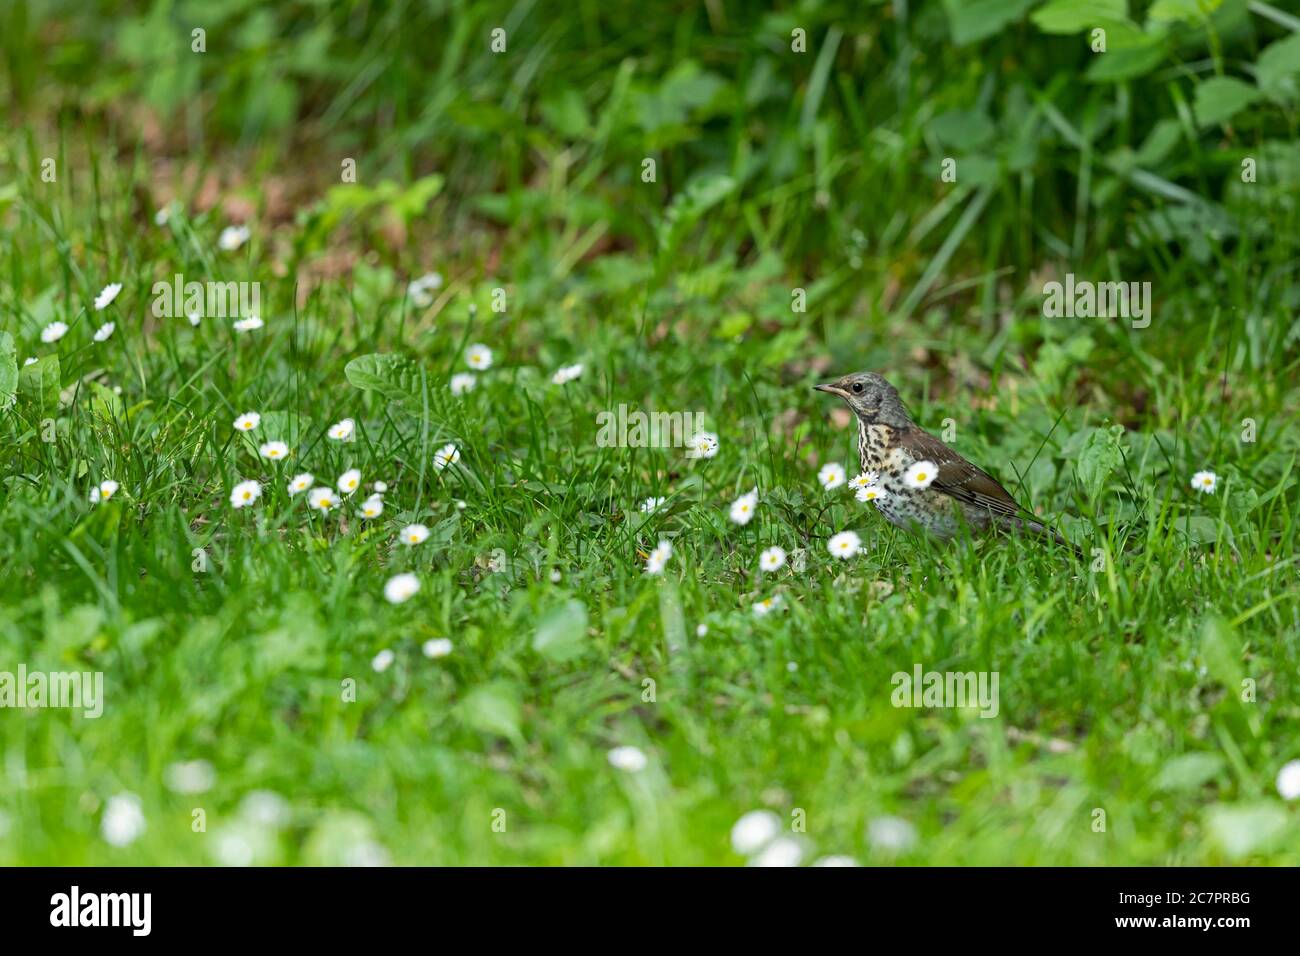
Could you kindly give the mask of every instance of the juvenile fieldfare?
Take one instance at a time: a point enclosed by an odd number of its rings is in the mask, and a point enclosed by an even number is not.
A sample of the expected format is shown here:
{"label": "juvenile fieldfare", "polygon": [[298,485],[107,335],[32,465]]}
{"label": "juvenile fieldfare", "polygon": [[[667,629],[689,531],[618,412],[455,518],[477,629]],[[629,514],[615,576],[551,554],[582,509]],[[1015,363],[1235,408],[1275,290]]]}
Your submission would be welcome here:
{"label": "juvenile fieldfare", "polygon": [[962,523],[977,533],[995,527],[1016,530],[1025,529],[1048,536],[1077,552],[1071,544],[1020,506],[998,481],[916,425],[906,411],[895,388],[879,374],[864,372],[847,375],[832,383],[816,385],[814,389],[843,397],[857,418],[861,471],[876,475],[875,481],[859,490],[859,498],[872,501],[883,516],[895,525],[909,530],[919,528],[944,540],[956,535]]}

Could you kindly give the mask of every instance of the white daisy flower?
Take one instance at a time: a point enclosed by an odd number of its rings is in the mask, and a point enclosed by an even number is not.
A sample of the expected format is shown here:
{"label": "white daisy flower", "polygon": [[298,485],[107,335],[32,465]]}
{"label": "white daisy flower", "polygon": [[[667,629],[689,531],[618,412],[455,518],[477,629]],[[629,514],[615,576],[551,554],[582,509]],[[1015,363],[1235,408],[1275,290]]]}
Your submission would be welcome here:
{"label": "white daisy flower", "polygon": [[104,287],[94,301],[94,307],[96,311],[102,311],[116,299],[123,287],[121,283],[110,283]]}
{"label": "white daisy flower", "polygon": [[252,505],[260,497],[261,491],[261,484],[254,480],[245,480],[235,485],[230,494],[230,504],[236,509]]}
{"label": "white daisy flower", "polygon": [[67,333],[68,329],[67,324],[61,321],[56,321],[47,325],[40,334],[41,342],[48,344],[55,342],[62,338]]}
{"label": "white daisy flower", "polygon": [[211,846],[212,854],[220,865],[233,868],[242,868],[252,866],[257,860],[263,848],[256,831],[237,822],[222,829],[215,833]]}
{"label": "white daisy flower", "polygon": [[372,486],[375,493],[380,494],[387,492],[388,488],[387,482],[379,481],[375,481]]}
{"label": "white daisy flower", "polygon": [[829,855],[818,859],[811,864],[814,867],[858,867],[859,863],[852,857],[845,855]]}
{"label": "white daisy flower", "polygon": [[413,546],[424,542],[429,536],[429,530],[424,524],[410,524],[402,529],[400,533],[400,540],[409,546]]}
{"label": "white daisy flower", "polygon": [[640,512],[646,514],[650,514],[656,511],[664,502],[666,498],[660,497],[649,497],[643,501],[639,507]]}
{"label": "white daisy flower", "polygon": [[124,792],[108,799],[101,821],[101,835],[106,842],[115,847],[124,847],[135,841],[145,831],[146,823],[139,797],[132,793]]}
{"label": "white daisy flower", "polygon": [[340,493],[346,495],[350,495],[355,492],[360,485],[361,481],[361,475],[358,469],[349,469],[340,476],[337,481],[337,487]]}
{"label": "white daisy flower", "polygon": [[804,857],[804,848],[802,843],[793,837],[783,836],[772,841],[755,856],[750,861],[750,865],[758,867],[797,867]]}
{"label": "white daisy flower", "polygon": [[259,447],[259,454],[264,458],[275,461],[284,459],[289,455],[289,448],[285,442],[279,441],[271,441],[263,444]]}
{"label": "white daisy flower", "polygon": [[38,361],[37,357],[32,356],[25,359],[24,366],[26,366],[34,364]]}
{"label": "white daisy flower", "polygon": [[157,226],[161,227],[167,225],[174,212],[178,208],[179,204],[174,201],[158,209],[155,214],[154,221]]}
{"label": "white daisy flower", "polygon": [[837,488],[845,483],[846,475],[844,468],[838,463],[827,463],[818,472],[818,479],[825,490],[831,490]]}
{"label": "white daisy flower", "polygon": [[878,484],[879,478],[878,473],[871,471],[861,473],[849,481],[850,486],[858,490]]}
{"label": "white daisy flower", "polygon": [[915,489],[924,489],[929,487],[937,477],[938,467],[934,462],[928,460],[916,461],[906,469],[903,478],[908,487]]}
{"label": "white daisy flower", "polygon": [[881,488],[875,486],[859,487],[855,494],[855,498],[859,501],[864,502],[874,502],[878,503],[888,497],[887,493]]}
{"label": "white daisy flower", "polygon": [[101,342],[105,341],[112,335],[115,330],[115,323],[111,322],[106,322],[99,327],[93,335],[94,342]]}
{"label": "white daisy flower", "polygon": [[467,503],[463,500],[458,499],[455,503],[457,510],[465,510],[467,507]]}
{"label": "white daisy flower", "polygon": [[302,473],[293,477],[288,484],[288,491],[291,497],[311,488],[314,483],[314,476],[309,473]]}
{"label": "white daisy flower", "polygon": [[765,616],[780,607],[782,603],[782,599],[780,595],[775,595],[771,597],[757,601],[752,605],[753,613],[757,616]]}
{"label": "white daisy flower", "polygon": [[756,509],[758,497],[756,489],[738,498],[730,507],[730,520],[742,526],[748,524],[753,517]]}
{"label": "white daisy flower", "polygon": [[346,418],[328,428],[327,436],[332,440],[339,441],[345,441],[351,439],[354,433],[355,427],[355,422],[350,418]]}
{"label": "white daisy flower", "polygon": [[696,627],[696,635],[699,637],[706,637],[709,629],[707,624],[701,623]]}
{"label": "white daisy flower", "polygon": [[452,375],[449,384],[449,388],[454,396],[460,396],[473,390],[476,386],[477,378],[473,373],[457,373]]}
{"label": "white daisy flower", "polygon": [[634,746],[624,745],[612,749],[607,753],[607,758],[610,765],[619,770],[630,773],[636,773],[641,771],[648,765],[647,757],[641,749]]}
{"label": "white daisy flower", "polygon": [[397,604],[403,603],[415,595],[420,589],[420,583],[416,575],[409,573],[404,573],[395,576],[387,581],[384,588],[384,596],[390,603]]}
{"label": "white daisy flower", "polygon": [[310,490],[308,501],[310,507],[325,513],[338,506],[342,502],[329,487],[317,487]]}
{"label": "white daisy flower", "polygon": [[202,793],[210,790],[215,783],[216,775],[212,764],[205,760],[173,762],[165,768],[164,777],[167,787],[174,792],[184,794]]}
{"label": "white daisy flower", "polygon": [[479,371],[485,371],[493,365],[493,355],[490,349],[482,344],[472,344],[466,352],[466,361],[470,368]]}
{"label": "white daisy flower", "polygon": [[262,318],[258,316],[250,316],[233,322],[233,327],[235,331],[241,333],[261,329],[265,324]]}
{"label": "white daisy flower", "polygon": [[787,556],[785,550],[778,546],[773,546],[763,551],[760,555],[760,567],[762,571],[769,572],[777,570],[786,563]]}
{"label": "white daisy flower", "polygon": [[553,375],[551,380],[553,384],[562,385],[581,376],[585,367],[581,363],[560,367]]}
{"label": "white daisy flower", "polygon": [[430,659],[436,659],[451,655],[453,648],[453,644],[451,640],[446,638],[434,638],[426,641],[422,646],[422,651],[425,656]]}
{"label": "white daisy flower", "polygon": [[1300,760],[1292,760],[1281,768],[1276,779],[1276,785],[1279,795],[1285,800],[1295,800],[1300,798]]}
{"label": "white daisy flower", "polygon": [[553,583],[559,583],[562,579],[562,572],[558,569],[552,569],[549,574],[549,580]]}
{"label": "white daisy flower", "polygon": [[186,310],[186,317],[193,328],[199,326],[202,318],[201,312],[197,310]]}
{"label": "white daisy flower", "polygon": [[903,818],[892,816],[885,816],[869,820],[867,834],[869,843],[877,850],[893,854],[908,851],[917,841],[917,832],[913,824]]}
{"label": "white daisy flower", "polygon": [[438,450],[434,455],[433,462],[435,469],[440,471],[451,465],[459,461],[461,456],[458,448],[453,444],[447,444]]}
{"label": "white daisy flower", "polygon": [[371,665],[373,670],[381,673],[387,670],[391,666],[395,659],[395,653],[390,649],[382,649],[372,660]]}
{"label": "white daisy flower", "polygon": [[223,229],[218,238],[218,246],[223,251],[234,251],[248,241],[251,235],[250,229],[243,225],[232,225]]}
{"label": "white daisy flower", "polygon": [[96,503],[109,500],[118,490],[120,486],[118,482],[111,480],[104,480],[96,487],[91,489],[89,499],[91,503]]}
{"label": "white daisy flower", "polygon": [[715,433],[701,432],[692,437],[687,445],[687,457],[709,459],[717,456],[720,446],[720,441]]}
{"label": "white daisy flower", "polygon": [[255,790],[250,792],[241,800],[238,811],[240,816],[257,826],[272,829],[278,829],[285,826],[291,818],[291,808],[287,800],[277,792],[266,790]]}
{"label": "white daisy flower", "polygon": [[739,854],[747,856],[757,853],[779,835],[781,828],[781,820],[774,812],[767,810],[755,810],[744,814],[732,828],[730,836],[733,849]]}
{"label": "white daisy flower", "polygon": [[233,426],[236,430],[247,432],[257,428],[260,423],[260,414],[256,412],[246,412],[235,419]]}
{"label": "white daisy flower", "polygon": [[1216,474],[1210,471],[1199,471],[1192,476],[1191,483],[1191,487],[1198,492],[1205,494],[1211,494],[1215,493],[1217,486],[1218,478]]}
{"label": "white daisy flower", "polygon": [[366,519],[371,519],[381,516],[384,510],[384,506],[382,498],[377,495],[373,495],[362,504],[359,511],[359,515]]}
{"label": "white daisy flower", "polygon": [[861,542],[859,536],[854,531],[845,531],[832,536],[828,543],[828,549],[833,556],[845,559],[856,556],[861,551]]}
{"label": "white daisy flower", "polygon": [[444,278],[438,273],[432,272],[423,275],[411,281],[408,285],[408,294],[413,304],[420,308],[426,308],[432,304],[434,300],[433,292],[442,287]]}
{"label": "white daisy flower", "polygon": [[375,840],[363,839],[352,843],[344,848],[342,852],[342,865],[349,867],[386,867],[391,865],[391,858],[386,848]]}
{"label": "white daisy flower", "polygon": [[657,575],[662,573],[672,553],[672,544],[666,540],[660,542],[658,546],[651,551],[647,559],[645,573],[652,575]]}

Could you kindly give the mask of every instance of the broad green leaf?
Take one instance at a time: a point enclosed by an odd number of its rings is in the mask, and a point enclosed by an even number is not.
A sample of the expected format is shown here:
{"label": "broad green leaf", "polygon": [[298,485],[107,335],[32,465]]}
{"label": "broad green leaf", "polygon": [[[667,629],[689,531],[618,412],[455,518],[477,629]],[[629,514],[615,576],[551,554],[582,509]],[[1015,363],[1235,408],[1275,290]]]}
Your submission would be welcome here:
{"label": "broad green leaf", "polygon": [[1163,37],[1153,36],[1139,44],[1108,49],[1107,53],[1095,55],[1085,75],[1086,79],[1092,82],[1117,82],[1142,76],[1158,68],[1168,55]]}
{"label": "broad green leaf", "polygon": [[1211,617],[1206,619],[1202,627],[1201,638],[1201,655],[1210,676],[1231,691],[1240,687],[1243,671],[1241,656],[1241,642],[1232,631],[1228,624],[1218,617]]}
{"label": "broad green leaf", "polygon": [[1234,491],[1227,503],[1230,511],[1237,516],[1246,515],[1261,504],[1263,500],[1257,491],[1253,487],[1242,491]]}
{"label": "broad green leaf", "polygon": [[42,357],[36,362],[22,367],[19,371],[17,391],[20,399],[42,413],[51,413],[58,409],[61,374],[59,357],[53,353]]}
{"label": "broad green leaf", "polygon": [[456,707],[459,717],[470,727],[480,732],[508,738],[516,742],[523,742],[520,728],[522,711],[516,686],[504,681],[496,681],[477,688],[467,694]]}
{"label": "broad green leaf", "polygon": [[1104,30],[1105,52],[1109,53],[1161,44],[1165,33],[1161,28],[1148,33],[1138,24],[1126,18],[1114,18],[1102,16],[1087,29],[1086,38],[1090,49],[1092,49],[1093,29]]}
{"label": "broad green leaf", "polygon": [[100,383],[91,381],[83,392],[88,399],[91,413],[95,418],[108,423],[120,423],[125,415],[124,404],[120,396]]}
{"label": "broad green leaf", "polygon": [[963,110],[945,112],[935,117],[928,125],[928,129],[945,146],[959,147],[966,150],[975,149],[989,142],[996,133],[996,126],[983,112]]}
{"label": "broad green leaf", "polygon": [[1036,0],[944,0],[943,5],[948,17],[951,35],[955,44],[963,45],[983,40],[1000,32],[1011,23],[1018,21],[1029,8],[1033,6]]}
{"label": "broad green leaf", "polygon": [[751,326],[754,319],[746,312],[737,311],[728,314],[721,319],[715,331],[716,337],[723,339],[739,339]]}
{"label": "broad green leaf", "polygon": [[1214,77],[1198,84],[1195,90],[1194,113],[1201,127],[1224,122],[1262,97],[1260,91],[1252,85],[1231,77]]}
{"label": "broad green leaf", "polygon": [[1031,14],[1030,19],[1043,32],[1051,34],[1069,34],[1098,27],[1100,19],[1123,20],[1127,14],[1127,0],[1053,0]]}
{"label": "broad green leaf", "polygon": [[1209,515],[1194,515],[1189,518],[1179,519],[1174,526],[1177,531],[1185,533],[1190,541],[1197,544],[1213,544],[1222,536],[1224,541],[1231,544],[1233,537],[1230,526]]}
{"label": "broad green leaf", "polygon": [[717,74],[704,70],[694,60],[683,60],[672,68],[655,91],[642,93],[637,100],[637,111],[641,126],[649,133],[668,127],[682,126],[711,112],[729,86],[726,80]]}
{"label": "broad green leaf", "polygon": [[1178,143],[1182,135],[1182,126],[1176,119],[1166,118],[1157,123],[1134,155],[1134,160],[1138,166],[1148,167],[1157,166],[1165,159]]}
{"label": "broad green leaf", "polygon": [[1256,65],[1257,82],[1261,88],[1275,93],[1286,89],[1288,81],[1292,81],[1290,88],[1294,92],[1293,76],[1300,72],[1300,33],[1296,33],[1270,44],[1260,55]]}
{"label": "broad green leaf", "polygon": [[997,160],[986,155],[974,154],[962,154],[955,157],[957,174],[961,182],[970,187],[990,186],[996,184],[1001,177],[1002,169]]}
{"label": "broad green leaf", "polygon": [[1182,21],[1199,23],[1208,19],[1222,4],[1223,0],[1156,0],[1147,12],[1148,21],[1154,23]]}
{"label": "broad green leaf", "polygon": [[1122,460],[1121,449],[1119,439],[1124,430],[1122,426],[1115,425],[1108,428],[1093,428],[1078,455],[1077,471],[1086,493],[1093,499],[1099,494],[1110,475]]}
{"label": "broad green leaf", "polygon": [[542,117],[550,127],[567,139],[576,139],[589,135],[592,128],[591,117],[581,93],[575,88],[567,87],[557,94],[553,94],[542,99],[538,107]]}
{"label": "broad green leaf", "polygon": [[1223,770],[1225,763],[1221,756],[1211,753],[1189,753],[1171,759],[1164,765],[1154,781],[1154,785],[1161,790],[1195,790],[1214,778]]}
{"label": "broad green leaf", "polygon": [[345,366],[344,373],[349,382],[358,388],[377,392],[389,400],[404,404],[418,411],[423,403],[422,370],[415,362],[403,356],[390,353],[372,353],[352,360]]}
{"label": "broad green leaf", "polygon": [[15,399],[18,386],[18,370],[16,349],[11,334],[7,332],[0,332],[0,409],[9,407]]}
{"label": "broad green leaf", "polygon": [[553,608],[541,618],[532,641],[533,649],[548,660],[557,663],[565,662],[581,655],[587,646],[586,633],[588,618],[585,603],[575,599]]}
{"label": "broad green leaf", "polygon": [[1211,839],[1229,858],[1236,860],[1273,847],[1288,828],[1288,815],[1282,807],[1272,801],[1248,804],[1212,806],[1205,813],[1206,828]]}

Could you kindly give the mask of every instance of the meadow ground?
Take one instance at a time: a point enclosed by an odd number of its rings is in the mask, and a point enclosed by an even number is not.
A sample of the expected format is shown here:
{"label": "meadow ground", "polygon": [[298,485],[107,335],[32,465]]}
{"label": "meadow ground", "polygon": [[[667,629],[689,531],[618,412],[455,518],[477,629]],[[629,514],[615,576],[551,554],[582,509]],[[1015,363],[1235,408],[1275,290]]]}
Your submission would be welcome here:
{"label": "meadow ground", "polygon": [[[956,5],[812,6],[777,15],[744,4],[548,15],[545,4],[418,5],[124,4],[113,16],[75,4],[15,3],[6,22],[4,101],[12,120],[0,145],[0,529],[0,672],[101,672],[103,714],[9,703],[0,712],[0,864],[728,864],[849,858],[863,864],[1300,864],[1300,732],[1297,557],[1297,90],[1300,21],[1266,4],[1223,2],[1212,16],[1106,18],[1122,47],[1094,54],[1080,5],[1060,0],[976,28]],[[817,475],[830,462],[856,474],[856,427],[814,384],[862,368],[888,374],[920,423],[990,471],[1082,548],[1083,559],[1030,537],[937,543],[893,529],[844,485],[826,489]],[[1053,315],[1044,287],[1066,278],[1151,283],[1148,317]],[[996,707],[898,706],[896,674],[997,673]],[[639,445],[597,416],[625,411],[700,415],[717,453]],[[256,328],[164,298],[176,278],[257,291]],[[851,529],[861,553],[834,557],[829,538]],[[733,521],[732,503],[756,488],[752,520]],[[1124,55],[1115,75],[1090,76],[1095,58]],[[760,552],[784,548],[785,565],[762,572]],[[288,487],[304,471],[332,497]],[[206,51],[191,55],[193,23],[207,24]],[[1192,487],[1199,471],[1217,475],[1212,494]]]}

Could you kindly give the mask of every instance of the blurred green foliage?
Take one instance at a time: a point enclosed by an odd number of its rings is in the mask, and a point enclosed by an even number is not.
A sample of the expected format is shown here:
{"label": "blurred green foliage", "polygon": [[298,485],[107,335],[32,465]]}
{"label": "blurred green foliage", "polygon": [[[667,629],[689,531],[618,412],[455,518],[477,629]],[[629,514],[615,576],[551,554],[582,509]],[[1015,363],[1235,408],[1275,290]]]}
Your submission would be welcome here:
{"label": "blurred green foliage", "polygon": [[[8,5],[4,50],[9,95],[20,110],[47,95],[74,100],[76,110],[109,109],[124,98],[148,103],[165,125],[188,136],[275,148],[283,162],[303,162],[315,141],[356,152],[366,181],[438,171],[447,178],[457,213],[585,228],[601,222],[616,243],[652,242],[664,202],[691,182],[727,175],[736,184],[714,243],[777,249],[788,262],[905,256],[909,243],[939,249],[939,223],[975,190],[988,243],[1003,264],[1032,268],[1045,256],[1135,255],[1130,227],[1204,264],[1213,256],[1212,238],[1256,232],[1295,234],[1295,187],[1300,161],[1294,137],[1300,82],[1300,19],[1262,2],[1215,0],[944,0],[940,3],[806,2],[776,13],[756,3],[434,2],[163,0],[148,2],[16,0]],[[883,196],[895,205],[932,209],[906,233],[880,209]],[[944,157],[957,160],[957,189],[939,182]],[[646,157],[656,160],[656,182],[646,189],[640,174]],[[1255,161],[1257,182],[1242,190],[1242,162]],[[492,30],[505,30],[505,52],[492,52]],[[195,29],[204,31],[205,53],[193,53]]]}

